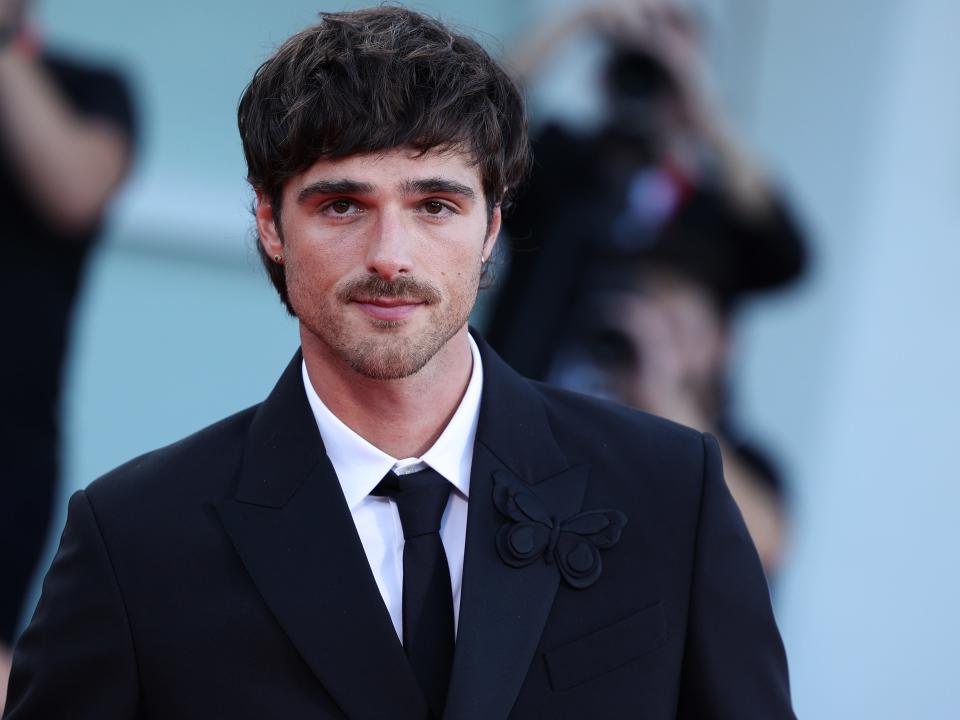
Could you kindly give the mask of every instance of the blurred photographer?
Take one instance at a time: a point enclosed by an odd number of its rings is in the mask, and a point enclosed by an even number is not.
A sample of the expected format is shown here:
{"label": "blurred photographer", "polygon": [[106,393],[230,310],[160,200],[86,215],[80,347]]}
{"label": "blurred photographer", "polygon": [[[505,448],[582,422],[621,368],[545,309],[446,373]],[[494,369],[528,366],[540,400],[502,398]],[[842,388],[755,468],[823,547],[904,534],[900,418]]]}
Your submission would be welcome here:
{"label": "blurred photographer", "polygon": [[535,169],[507,224],[512,250],[488,330],[489,341],[520,373],[630,404],[715,434],[721,439],[728,483],[739,504],[768,574],[776,570],[783,544],[782,482],[772,462],[735,432],[730,421],[727,381],[733,319],[741,300],[798,278],[805,264],[805,244],[798,228],[769,180],[735,138],[709,91],[699,28],[681,4],[667,0],[620,0],[584,7],[545,26],[526,42],[512,65],[527,81],[555,50],[574,35],[586,31],[602,37],[611,47],[604,75],[606,121],[594,132],[582,133],[548,123],[534,142]]}
{"label": "blurred photographer", "polygon": [[50,54],[28,22],[28,0],[0,0],[0,202],[4,259],[0,267],[0,305],[3,309],[5,350],[0,356],[0,583],[0,703],[2,709],[11,646],[25,596],[46,537],[58,471],[58,424],[61,378],[71,313],[86,259],[107,206],[130,165],[133,131],[133,114],[128,89],[116,73]]}

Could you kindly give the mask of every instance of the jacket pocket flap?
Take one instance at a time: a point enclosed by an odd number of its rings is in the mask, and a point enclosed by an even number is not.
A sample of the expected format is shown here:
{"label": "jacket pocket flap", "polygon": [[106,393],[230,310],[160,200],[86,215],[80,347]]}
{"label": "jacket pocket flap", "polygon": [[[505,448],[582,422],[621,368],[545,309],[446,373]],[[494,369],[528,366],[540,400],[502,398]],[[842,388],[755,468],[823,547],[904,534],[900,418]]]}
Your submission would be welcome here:
{"label": "jacket pocket flap", "polygon": [[662,604],[657,604],[646,608],[623,620],[546,652],[545,657],[551,686],[556,691],[569,689],[615,669],[662,645],[666,637],[666,627]]}

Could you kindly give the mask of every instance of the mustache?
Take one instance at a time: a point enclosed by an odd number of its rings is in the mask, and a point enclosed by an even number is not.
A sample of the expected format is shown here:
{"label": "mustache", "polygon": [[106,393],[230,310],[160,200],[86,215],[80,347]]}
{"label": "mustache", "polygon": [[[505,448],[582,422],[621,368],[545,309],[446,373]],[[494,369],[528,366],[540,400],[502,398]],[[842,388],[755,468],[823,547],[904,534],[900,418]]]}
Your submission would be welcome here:
{"label": "mustache", "polygon": [[432,283],[411,278],[403,277],[393,280],[387,280],[375,275],[353,279],[337,291],[337,297],[339,301],[346,303],[359,298],[367,300],[381,298],[399,298],[416,300],[428,304],[438,304],[442,298],[441,290]]}

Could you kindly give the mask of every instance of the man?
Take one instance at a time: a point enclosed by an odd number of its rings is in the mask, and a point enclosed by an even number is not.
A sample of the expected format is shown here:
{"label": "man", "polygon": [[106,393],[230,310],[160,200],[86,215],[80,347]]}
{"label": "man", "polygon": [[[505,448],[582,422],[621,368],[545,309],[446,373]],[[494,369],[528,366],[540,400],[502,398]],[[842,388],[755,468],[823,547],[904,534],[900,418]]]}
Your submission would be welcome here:
{"label": "man", "polygon": [[239,124],[256,201],[260,249],[281,298],[300,323],[302,346],[265,402],[115,470],[72,497],[67,526],[37,610],[15,653],[8,718],[268,717],[355,718],[791,718],[785,661],[756,554],[722,480],[716,442],[691,430],[630,410],[527,382],[467,332],[467,319],[496,239],[507,194],[519,181],[528,157],[523,105],[515,87],[478,44],[421,15],[395,7],[324,15],[321,23],[291,38],[259,69],[240,103]]}
{"label": "man", "polygon": [[35,567],[46,540],[58,473],[58,426],[61,378],[72,311],[87,258],[109,202],[130,165],[134,121],[128,89],[116,72],[52,54],[42,43],[28,22],[29,3],[24,0],[0,0],[0,216],[3,220],[3,261],[0,265],[0,297],[7,348],[0,356],[0,599],[0,712],[3,706],[10,651]]}

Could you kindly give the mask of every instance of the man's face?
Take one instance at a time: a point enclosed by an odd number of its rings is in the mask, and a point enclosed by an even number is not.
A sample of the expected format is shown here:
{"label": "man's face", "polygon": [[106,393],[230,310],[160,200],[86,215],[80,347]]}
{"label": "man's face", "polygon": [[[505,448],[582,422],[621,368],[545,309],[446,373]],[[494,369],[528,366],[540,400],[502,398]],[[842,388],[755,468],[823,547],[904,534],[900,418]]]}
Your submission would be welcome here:
{"label": "man's face", "polygon": [[289,299],[299,320],[305,352],[314,351],[331,361],[344,363],[363,376],[376,379],[396,379],[411,376],[426,365],[466,323],[477,297],[482,261],[490,256],[500,224],[500,208],[494,208],[489,221],[479,172],[464,153],[431,151],[422,155],[405,147],[381,153],[356,155],[336,160],[323,159],[285,185],[279,229],[267,200],[259,195],[256,216],[262,244],[269,256],[283,255]]}

